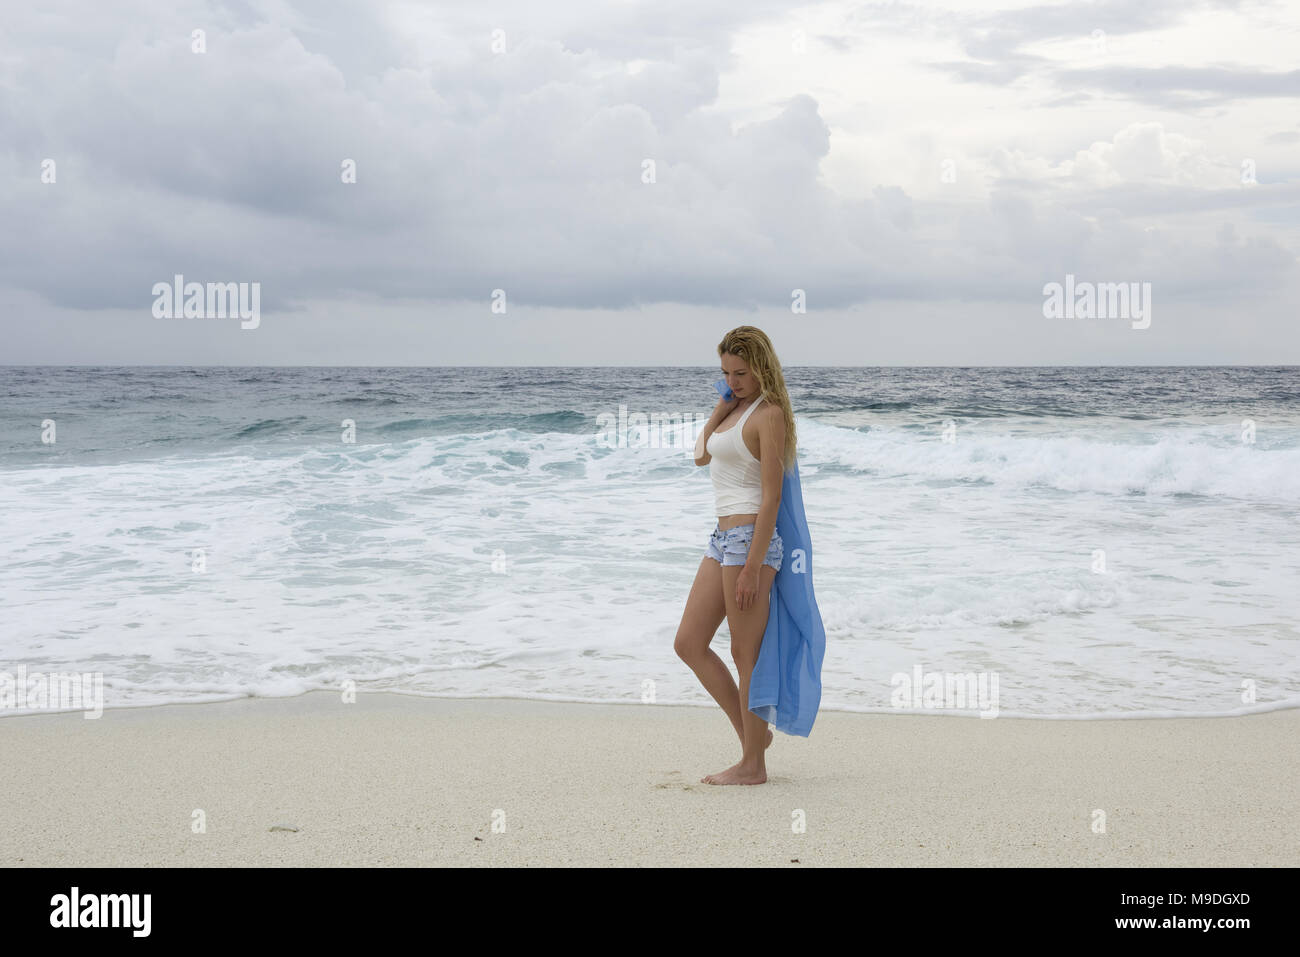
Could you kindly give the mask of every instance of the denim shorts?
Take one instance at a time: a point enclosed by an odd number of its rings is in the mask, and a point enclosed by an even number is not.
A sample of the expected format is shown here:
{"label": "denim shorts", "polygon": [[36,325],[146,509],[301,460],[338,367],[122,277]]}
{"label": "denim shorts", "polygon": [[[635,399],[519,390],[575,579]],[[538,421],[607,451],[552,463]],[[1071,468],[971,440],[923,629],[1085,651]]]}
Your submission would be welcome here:
{"label": "denim shorts", "polygon": [[[717,525],[711,535],[705,556],[714,559],[724,566],[744,565],[747,561],[756,525],[750,523],[723,531]],[[778,532],[774,529],[763,563],[779,571],[783,561],[783,542]]]}

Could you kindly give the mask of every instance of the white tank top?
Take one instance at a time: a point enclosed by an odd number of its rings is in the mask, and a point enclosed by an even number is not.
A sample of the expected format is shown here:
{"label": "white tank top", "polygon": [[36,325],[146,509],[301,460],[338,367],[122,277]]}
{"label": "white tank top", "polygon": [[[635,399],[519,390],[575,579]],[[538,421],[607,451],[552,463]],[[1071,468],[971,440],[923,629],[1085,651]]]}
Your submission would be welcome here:
{"label": "white tank top", "polygon": [[761,464],[749,450],[743,439],[742,430],[746,420],[763,400],[760,396],[743,414],[736,424],[721,433],[714,431],[706,442],[706,449],[711,457],[710,472],[715,498],[715,511],[718,516],[757,513],[761,502]]}

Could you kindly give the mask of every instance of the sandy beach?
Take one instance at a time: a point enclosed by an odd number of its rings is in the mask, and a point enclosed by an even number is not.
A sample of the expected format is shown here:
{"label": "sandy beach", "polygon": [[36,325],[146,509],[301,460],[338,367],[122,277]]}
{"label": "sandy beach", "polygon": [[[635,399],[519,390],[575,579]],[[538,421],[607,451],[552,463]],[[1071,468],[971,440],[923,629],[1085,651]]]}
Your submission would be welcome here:
{"label": "sandy beach", "polygon": [[[0,801],[5,866],[472,866],[735,865],[758,866],[1300,866],[1300,763],[1294,759],[1300,712],[1291,710],[1234,718],[1076,721],[821,712],[810,739],[777,735],[768,753],[769,783],[755,787],[702,785],[698,779],[739,759],[739,743],[717,709],[647,705],[594,705],[506,699],[442,699],[393,694],[361,695],[350,705],[331,692],[296,697],[110,710],[95,721],[73,712],[0,718],[0,744],[12,773]],[[1104,834],[1093,829],[1099,811],[1105,814]]]}

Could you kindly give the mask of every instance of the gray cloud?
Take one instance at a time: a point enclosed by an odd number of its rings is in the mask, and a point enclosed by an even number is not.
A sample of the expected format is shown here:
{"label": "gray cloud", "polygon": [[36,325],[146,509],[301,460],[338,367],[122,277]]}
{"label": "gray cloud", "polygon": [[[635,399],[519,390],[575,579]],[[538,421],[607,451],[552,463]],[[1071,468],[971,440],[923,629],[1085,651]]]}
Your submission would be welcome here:
{"label": "gray cloud", "polygon": [[[933,62],[931,66],[963,82],[1007,86],[1027,76],[1038,76],[1066,92],[1048,103],[1057,106],[1076,106],[1083,91],[1101,91],[1169,109],[1197,108],[1239,99],[1300,96],[1300,70],[1281,72],[1244,67],[1156,67],[1108,66],[1089,69],[1059,69],[1048,58],[1024,53],[1025,45],[1046,40],[1093,40],[1094,36],[1103,42],[1176,26],[1201,10],[1237,9],[1239,2],[1209,2],[1189,3],[1184,0],[1152,0],[1138,4],[1125,0],[1098,2],[1069,2],[985,13],[974,12],[935,16],[929,20],[933,27],[956,35],[970,60]],[[888,8],[874,7],[877,16],[887,23],[895,13]]]}
{"label": "gray cloud", "polygon": [[1054,72],[1054,80],[1063,88],[1096,90],[1128,97],[1141,102],[1171,109],[1214,105],[1238,99],[1259,98],[1300,97],[1300,70],[1273,72],[1240,68],[1209,68],[1163,67],[1159,68],[1113,67],[1093,70],[1064,70]]}
{"label": "gray cloud", "polygon": [[[61,19],[16,7],[0,55],[0,205],[16,228],[0,233],[0,285],[7,286],[11,340],[39,300],[61,317],[77,310],[148,314],[152,284],[179,274],[196,281],[259,281],[263,311],[308,316],[323,303],[367,300],[444,312],[459,303],[484,304],[498,287],[519,307],[566,312],[628,311],[665,304],[748,313],[784,306],[798,287],[821,309],[849,309],[884,300],[1034,303],[1043,283],[1071,270],[1101,278],[1153,278],[1165,301],[1280,295],[1295,282],[1296,255],[1272,236],[1197,237],[1154,218],[1235,213],[1293,230],[1294,218],[1258,214],[1297,205],[1297,186],[1278,182],[1238,191],[1147,181],[1105,186],[1008,167],[992,175],[987,200],[912,195],[899,183],[877,183],[859,199],[838,195],[822,178],[834,140],[823,102],[804,92],[773,98],[763,118],[742,123],[717,106],[735,31],[788,15],[796,4],[624,6],[590,2],[546,10],[524,3],[495,7],[186,2],[64,5]],[[967,52],[989,60],[945,67],[960,83],[1001,83],[1041,74],[1044,102],[1055,84],[1078,84],[1055,103],[1097,107],[1126,92],[1123,77],[1146,77],[1146,93],[1157,100],[1193,88],[1245,96],[1282,96],[1285,83],[1230,70],[1060,71],[1018,50],[1030,40],[1083,30],[1100,15],[1110,31],[1150,29],[1177,19],[1181,5],[1163,4],[1044,7],[967,17],[902,8],[858,9],[849,22],[961,32]],[[349,361],[344,321],[333,312],[318,334],[338,337],[338,361]],[[857,41],[823,36],[827,57],[854,57]],[[191,52],[190,32],[207,30],[207,53]],[[39,181],[45,158],[57,162],[57,184]],[[357,183],[340,182],[343,161],[356,161]],[[506,53],[490,50],[494,29],[504,30]],[[907,96],[903,86],[863,96]],[[646,160],[654,164],[655,182],[642,182]],[[149,323],[121,327],[148,337]],[[1130,154],[1160,147],[1139,139]],[[630,73],[620,59],[644,61]]]}

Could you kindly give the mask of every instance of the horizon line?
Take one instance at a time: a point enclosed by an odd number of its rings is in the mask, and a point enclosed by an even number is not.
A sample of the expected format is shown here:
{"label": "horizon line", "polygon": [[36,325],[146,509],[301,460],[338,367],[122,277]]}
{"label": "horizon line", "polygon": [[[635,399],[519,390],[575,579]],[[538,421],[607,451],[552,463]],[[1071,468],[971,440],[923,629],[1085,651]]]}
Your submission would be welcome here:
{"label": "horizon line", "polygon": [[[640,369],[693,368],[710,369],[714,366],[686,365],[539,364],[510,364],[498,365],[476,364],[441,365],[399,364],[370,365],[258,364],[153,364],[140,363],[118,364],[66,363],[0,363],[0,369],[27,368],[95,368],[118,369],[146,368],[167,369],[226,368],[236,369],[261,368],[340,369],[475,369],[534,368]],[[1300,364],[1225,363],[1149,364],[1044,364],[1014,365],[904,364],[868,365],[790,364],[782,363],[782,369],[824,368],[829,369],[919,369],[934,368],[989,369],[1066,368],[1241,368],[1300,369]]]}

